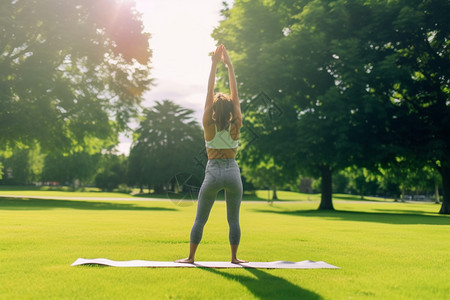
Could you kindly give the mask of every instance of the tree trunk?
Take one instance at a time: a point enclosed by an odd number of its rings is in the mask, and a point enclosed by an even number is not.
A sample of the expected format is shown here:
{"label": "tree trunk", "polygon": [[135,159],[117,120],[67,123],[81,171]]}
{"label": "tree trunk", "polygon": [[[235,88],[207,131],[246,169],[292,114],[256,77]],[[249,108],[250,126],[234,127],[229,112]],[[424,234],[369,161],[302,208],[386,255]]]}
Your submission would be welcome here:
{"label": "tree trunk", "polygon": [[278,200],[276,186],[273,186],[273,191],[272,200]]}
{"label": "tree trunk", "polygon": [[326,165],[320,168],[321,172],[322,185],[321,190],[321,202],[319,208],[319,210],[334,210],[333,204],[332,201],[332,171],[330,167]]}
{"label": "tree trunk", "polygon": [[165,192],[164,185],[162,184],[157,184],[154,188],[154,192],[157,194],[163,194]]}
{"label": "tree trunk", "polygon": [[440,204],[439,193],[439,184],[436,179],[435,186],[435,202],[436,204]]}
{"label": "tree trunk", "polygon": [[442,177],[443,193],[443,200],[441,208],[439,213],[442,214],[450,214],[450,162],[443,162],[440,171]]}
{"label": "tree trunk", "polygon": [[[401,187],[401,193],[400,198],[403,203],[405,199],[405,189],[403,185]],[[395,200],[396,203],[398,201],[396,197]]]}

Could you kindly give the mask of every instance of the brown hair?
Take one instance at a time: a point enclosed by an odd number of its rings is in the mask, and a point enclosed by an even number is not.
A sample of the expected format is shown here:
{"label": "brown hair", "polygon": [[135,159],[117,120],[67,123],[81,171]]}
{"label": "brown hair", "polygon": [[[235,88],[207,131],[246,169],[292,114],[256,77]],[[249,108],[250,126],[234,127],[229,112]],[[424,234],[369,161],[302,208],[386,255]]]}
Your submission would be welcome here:
{"label": "brown hair", "polygon": [[221,93],[217,93],[214,98],[212,108],[212,119],[214,120],[218,130],[219,131],[226,129],[229,125],[232,119],[234,110],[234,106],[232,100],[228,95]]}

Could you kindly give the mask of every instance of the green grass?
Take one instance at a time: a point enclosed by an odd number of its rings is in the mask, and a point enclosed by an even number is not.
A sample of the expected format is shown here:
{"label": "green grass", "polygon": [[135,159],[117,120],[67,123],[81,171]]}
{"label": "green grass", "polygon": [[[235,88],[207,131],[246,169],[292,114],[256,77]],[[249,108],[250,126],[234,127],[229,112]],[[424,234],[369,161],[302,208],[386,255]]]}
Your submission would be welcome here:
{"label": "green grass", "polygon": [[[311,299],[448,299],[449,283],[450,217],[436,214],[440,206],[432,204],[419,204],[339,201],[335,203],[336,212],[316,212],[317,202],[286,202],[271,204],[246,202],[242,204],[241,218],[242,236],[239,257],[252,261],[299,260],[322,260],[342,268],[341,270],[290,270],[122,268],[83,266],[73,267],[69,265],[78,258],[107,258],[115,260],[131,260],[136,259],[169,261],[187,256],[189,233],[195,213],[196,205],[178,206],[169,201],[83,201],[0,198],[0,299],[63,299],[67,298],[94,299],[288,299],[296,298]],[[221,261],[229,259],[225,202],[217,202],[213,208],[196,259]]]}

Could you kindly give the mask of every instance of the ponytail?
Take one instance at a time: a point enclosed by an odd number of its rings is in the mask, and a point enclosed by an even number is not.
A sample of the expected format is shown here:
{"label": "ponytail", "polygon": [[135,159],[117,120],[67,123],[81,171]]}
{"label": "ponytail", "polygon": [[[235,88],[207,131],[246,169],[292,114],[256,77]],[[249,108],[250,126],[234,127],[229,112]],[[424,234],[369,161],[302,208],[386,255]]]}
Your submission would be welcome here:
{"label": "ponytail", "polygon": [[234,106],[232,100],[226,95],[221,93],[217,93],[215,97],[212,108],[212,117],[215,122],[218,131],[224,130],[224,129],[228,128],[233,116]]}

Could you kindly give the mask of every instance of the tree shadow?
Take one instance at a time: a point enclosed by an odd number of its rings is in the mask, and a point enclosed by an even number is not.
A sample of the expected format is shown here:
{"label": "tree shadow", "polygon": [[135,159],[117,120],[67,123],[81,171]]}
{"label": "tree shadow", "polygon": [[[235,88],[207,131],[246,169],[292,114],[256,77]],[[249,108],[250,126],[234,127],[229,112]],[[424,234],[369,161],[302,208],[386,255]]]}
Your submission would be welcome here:
{"label": "tree shadow", "polygon": [[272,213],[286,215],[304,217],[319,217],[331,220],[339,220],[363,222],[370,222],[390,224],[398,224],[411,225],[415,224],[428,225],[450,225],[450,217],[437,214],[431,216],[429,212],[419,211],[395,210],[387,210],[379,209],[377,210],[383,212],[362,212],[338,210],[334,211],[308,210],[286,211],[260,210],[255,209],[254,212],[268,213]]}
{"label": "tree shadow", "polygon": [[203,270],[223,277],[232,281],[238,282],[247,288],[256,298],[263,299],[323,299],[323,297],[311,291],[302,288],[290,282],[283,278],[275,276],[267,272],[254,268],[244,268],[254,276],[249,276],[236,274],[232,274],[212,268],[200,268]]}
{"label": "tree shadow", "polygon": [[84,210],[127,210],[140,211],[174,211],[177,210],[173,208],[155,207],[148,207],[138,206],[134,204],[129,204],[109,202],[86,201],[74,200],[55,200],[49,199],[27,198],[0,198],[0,210],[44,210],[62,208],[66,208]]}
{"label": "tree shadow", "polygon": [[333,195],[333,200],[355,201],[369,202],[373,202],[377,203],[382,202],[393,202],[393,199],[380,197],[375,198],[367,198],[371,196],[365,196],[365,197],[361,199],[361,197],[356,195]]}

